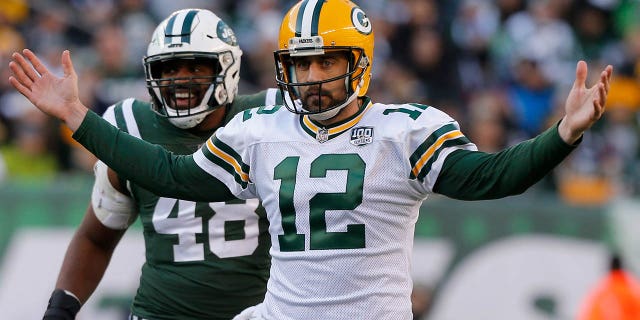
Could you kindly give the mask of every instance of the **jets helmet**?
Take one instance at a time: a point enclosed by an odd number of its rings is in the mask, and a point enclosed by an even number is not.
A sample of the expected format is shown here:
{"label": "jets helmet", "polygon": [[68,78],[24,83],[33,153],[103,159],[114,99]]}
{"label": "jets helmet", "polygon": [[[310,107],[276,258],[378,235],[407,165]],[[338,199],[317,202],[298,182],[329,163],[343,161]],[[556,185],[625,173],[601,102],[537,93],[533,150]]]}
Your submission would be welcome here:
{"label": "jets helmet", "polygon": [[[161,115],[166,117],[176,126],[183,129],[192,128],[201,122],[211,112],[232,102],[236,95],[238,90],[240,63],[242,53],[233,30],[222,20],[211,11],[200,9],[183,9],[175,12],[159,24],[153,34],[147,50],[147,55],[143,58],[146,80],[146,84],[152,99],[152,109]],[[181,78],[162,78],[161,71],[162,65],[175,59],[210,62],[215,72],[214,76]],[[172,107],[176,99],[176,90],[188,90],[190,96],[205,84],[209,84],[201,99],[186,109]],[[197,83],[192,82],[197,79]]]}
{"label": "jets helmet", "polygon": [[[345,0],[303,0],[294,5],[286,14],[281,25],[279,36],[278,50],[274,52],[276,68],[276,80],[282,94],[285,105],[290,111],[299,114],[309,114],[313,118],[319,120],[325,120],[334,116],[343,108],[358,97],[366,94],[371,77],[371,71],[373,59],[374,37],[371,22],[363,10],[351,1]],[[346,52],[349,63],[348,69],[340,76],[318,82],[297,82],[293,62],[295,57],[319,55],[337,51]],[[303,86],[320,85],[340,79],[344,79],[347,94],[345,100],[324,108],[317,108],[313,111],[304,104],[298,88]]]}

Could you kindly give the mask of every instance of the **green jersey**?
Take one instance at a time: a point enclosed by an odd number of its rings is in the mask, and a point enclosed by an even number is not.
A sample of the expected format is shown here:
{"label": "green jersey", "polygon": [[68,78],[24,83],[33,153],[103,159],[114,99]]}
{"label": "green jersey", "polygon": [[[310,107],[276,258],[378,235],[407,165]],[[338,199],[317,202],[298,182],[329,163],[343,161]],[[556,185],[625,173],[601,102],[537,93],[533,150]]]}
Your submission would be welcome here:
{"label": "green jersey", "polygon": [[[268,223],[264,210],[257,199],[209,203],[188,201],[158,196],[135,183],[120,178],[136,202],[137,210],[143,228],[146,251],[146,261],[142,268],[139,286],[132,305],[132,314],[147,319],[230,319],[246,308],[262,301],[265,294],[270,265]],[[213,132],[197,132],[178,128],[151,110],[149,103],[133,99],[127,99],[112,106],[106,111],[103,117],[117,127],[132,135],[161,146],[176,154],[190,154],[199,148]],[[274,88],[252,95],[238,96],[228,110],[225,123],[235,114],[251,107],[277,103],[282,99]]]}

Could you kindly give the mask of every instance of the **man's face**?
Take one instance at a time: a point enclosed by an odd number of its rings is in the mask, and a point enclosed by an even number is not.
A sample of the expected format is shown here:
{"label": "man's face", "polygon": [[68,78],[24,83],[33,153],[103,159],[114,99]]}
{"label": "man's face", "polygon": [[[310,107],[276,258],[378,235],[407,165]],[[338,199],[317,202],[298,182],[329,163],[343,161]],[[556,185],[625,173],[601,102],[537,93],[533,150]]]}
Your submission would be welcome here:
{"label": "man's face", "polygon": [[184,59],[182,60],[174,60],[166,62],[160,65],[160,78],[174,78],[173,85],[170,80],[160,81],[162,95],[169,107],[176,109],[188,109],[199,105],[206,91],[214,79],[215,71],[211,61],[203,59]]}
{"label": "man's face", "polygon": [[[348,72],[348,61],[343,53],[328,53],[323,55],[303,57],[293,57],[293,63],[297,82],[315,82],[329,79],[343,75]],[[300,96],[305,109],[312,112],[324,110],[337,104],[346,99],[347,95],[347,91],[344,78],[326,83],[299,87]]]}

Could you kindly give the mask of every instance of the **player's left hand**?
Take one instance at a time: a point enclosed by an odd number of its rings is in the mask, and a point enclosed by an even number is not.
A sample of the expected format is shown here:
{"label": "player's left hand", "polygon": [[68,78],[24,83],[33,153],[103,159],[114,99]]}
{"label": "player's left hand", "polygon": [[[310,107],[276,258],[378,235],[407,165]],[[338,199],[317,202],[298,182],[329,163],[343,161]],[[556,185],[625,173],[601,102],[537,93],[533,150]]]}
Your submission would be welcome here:
{"label": "player's left hand", "polygon": [[606,99],[610,88],[610,82],[613,71],[613,67],[609,65],[601,72],[599,81],[590,88],[586,88],[586,81],[588,72],[587,63],[584,61],[579,61],[576,68],[576,78],[565,104],[565,115],[559,126],[559,134],[564,141],[569,144],[574,144],[582,135],[587,130],[596,122],[600,119],[605,110]]}

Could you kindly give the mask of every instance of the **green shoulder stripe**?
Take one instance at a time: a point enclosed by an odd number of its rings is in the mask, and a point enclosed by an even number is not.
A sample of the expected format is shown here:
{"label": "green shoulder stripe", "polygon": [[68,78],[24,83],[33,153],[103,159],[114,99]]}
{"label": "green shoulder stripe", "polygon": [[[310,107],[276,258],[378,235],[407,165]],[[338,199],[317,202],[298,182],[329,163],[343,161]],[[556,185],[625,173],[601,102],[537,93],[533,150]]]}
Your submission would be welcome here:
{"label": "green shoulder stripe", "polygon": [[471,143],[454,124],[447,124],[435,131],[425,139],[411,156],[410,158],[410,162],[412,169],[410,176],[411,179],[422,179],[427,175],[438,156],[443,149],[453,146]]}
{"label": "green shoulder stripe", "polygon": [[[418,181],[422,181],[430,171],[433,164],[438,158],[441,151],[449,147],[456,146],[465,145],[471,142],[465,137],[462,137],[451,140],[448,140],[441,145],[443,146],[440,147],[420,170],[417,176]],[[413,172],[411,178],[413,178]]]}
{"label": "green shoulder stripe", "polygon": [[202,151],[206,159],[216,164],[230,174],[234,176],[235,181],[244,188],[246,187],[249,181],[248,173],[250,169],[249,165],[243,163],[241,156],[229,146],[218,139],[215,134],[207,141],[205,146],[202,147]]}

